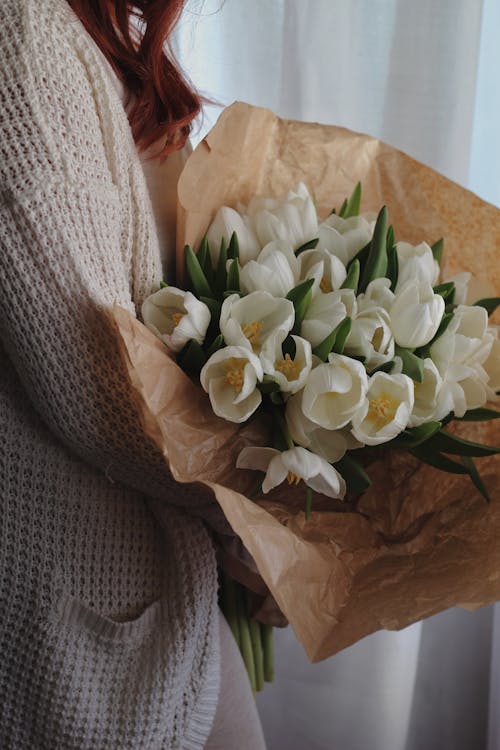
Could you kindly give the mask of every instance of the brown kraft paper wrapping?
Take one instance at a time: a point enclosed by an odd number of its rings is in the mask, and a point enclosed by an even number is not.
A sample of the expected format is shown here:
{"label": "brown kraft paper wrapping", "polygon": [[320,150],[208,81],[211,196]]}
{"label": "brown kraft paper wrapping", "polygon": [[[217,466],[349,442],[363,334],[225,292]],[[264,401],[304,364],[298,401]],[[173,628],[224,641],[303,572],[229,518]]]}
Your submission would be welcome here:
{"label": "brown kraft paper wrapping", "polygon": [[[140,405],[147,434],[160,447],[175,478],[181,482],[201,482],[212,490],[229,522],[255,560],[261,574],[311,660],[320,661],[379,629],[398,629],[454,605],[476,608],[500,599],[500,456],[477,459],[477,466],[493,500],[488,506],[467,477],[440,472],[401,452],[385,451],[367,469],[374,483],[358,502],[357,508],[314,495],[311,519],[304,521],[304,490],[284,486],[254,501],[245,496],[254,488],[257,474],[234,469],[236,458],[243,445],[266,445],[266,424],[254,422],[240,428],[213,415],[207,396],[177,366],[162,343],[126,311],[116,306],[112,313],[132,388]],[[475,274],[475,298],[497,295],[500,288],[500,211],[427,167],[378,140],[337,127],[281,120],[270,111],[237,102],[223,112],[217,124],[191,155],[180,178],[178,193],[178,267],[182,269],[184,243],[197,246],[219,206],[248,202],[253,195],[281,196],[302,179],[316,196],[320,217],[339,205],[360,179],[363,185],[362,211],[375,210],[386,204],[398,239],[416,243],[445,238],[445,275],[467,270]],[[486,423],[461,423],[456,433],[483,443],[500,444],[499,421]]]}

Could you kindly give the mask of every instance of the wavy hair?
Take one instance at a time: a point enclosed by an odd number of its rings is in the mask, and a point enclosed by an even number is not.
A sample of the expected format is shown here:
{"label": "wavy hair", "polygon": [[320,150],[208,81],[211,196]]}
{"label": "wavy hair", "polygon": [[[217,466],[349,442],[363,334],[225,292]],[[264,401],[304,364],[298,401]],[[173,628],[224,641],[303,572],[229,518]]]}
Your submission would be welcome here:
{"label": "wavy hair", "polygon": [[164,144],[151,158],[163,158],[184,145],[191,130],[192,121],[199,113],[204,99],[192,87],[182,74],[169,43],[171,33],[182,11],[184,0],[81,0],[67,0],[70,5],[112,66],[128,93],[126,105],[133,136],[139,151],[144,151],[162,138]]}

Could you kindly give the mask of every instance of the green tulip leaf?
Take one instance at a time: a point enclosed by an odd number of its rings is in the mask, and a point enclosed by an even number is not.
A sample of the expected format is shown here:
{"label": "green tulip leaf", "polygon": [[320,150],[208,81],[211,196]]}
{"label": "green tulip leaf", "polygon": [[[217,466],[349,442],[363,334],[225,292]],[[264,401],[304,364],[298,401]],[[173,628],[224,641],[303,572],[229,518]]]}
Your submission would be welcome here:
{"label": "green tulip leaf", "polygon": [[469,473],[467,469],[464,465],[445,456],[434,450],[429,448],[425,445],[416,447],[409,450],[409,453],[414,456],[422,462],[442,471],[449,473],[462,474],[467,474]]}
{"label": "green tulip leaf", "polygon": [[422,359],[408,349],[395,345],[395,354],[401,358],[402,362],[402,372],[418,383],[423,382],[424,362]]}
{"label": "green tulip leaf", "polygon": [[352,289],[356,294],[358,287],[360,275],[360,262],[356,258],[350,266],[346,278],[341,286],[342,289]]}
{"label": "green tulip leaf", "polygon": [[[343,217],[345,210],[346,210],[348,201],[347,198],[345,198],[338,213],[339,217]],[[335,213],[335,209],[334,209],[332,213]]]}
{"label": "green tulip leaf", "polygon": [[341,321],[338,325],[320,344],[313,349],[313,353],[324,362],[326,362],[330,353],[342,354],[347,337],[351,329],[352,323],[352,319],[348,317]]}
{"label": "green tulip leaf", "polygon": [[160,289],[167,288],[169,285],[165,281],[161,280],[160,283]]}
{"label": "green tulip leaf", "polygon": [[227,247],[225,239],[222,238],[216,272],[215,281],[215,290],[218,297],[222,296],[227,287]]}
{"label": "green tulip leaf", "polygon": [[363,466],[347,453],[343,458],[334,464],[334,468],[337,469],[346,482],[347,490],[348,495],[358,496],[368,488],[372,483]]}
{"label": "green tulip leaf", "polygon": [[292,333],[299,335],[302,322],[306,314],[312,298],[312,294],[311,289],[314,283],[314,279],[308,279],[295,287],[285,297],[293,303],[295,311],[295,320]]}
{"label": "green tulip leaf", "polygon": [[387,252],[388,263],[387,268],[387,277],[391,282],[391,290],[394,291],[396,287],[398,281],[399,269],[399,264],[397,252],[396,248],[393,244],[389,245],[388,243]]}
{"label": "green tulip leaf", "polygon": [[208,358],[199,343],[192,339],[184,347],[179,353],[177,357],[178,363],[184,371],[193,374],[198,374],[201,370]]}
{"label": "green tulip leaf", "polygon": [[385,277],[386,275],[388,263],[387,250],[387,226],[388,214],[387,209],[384,205],[380,211],[377,218],[366,264],[362,273],[359,289],[360,293],[366,291],[368,284],[375,279]]}
{"label": "green tulip leaf", "polygon": [[299,247],[295,252],[297,256],[301,254],[303,252],[310,249],[314,249],[318,245],[319,239],[320,238],[315,238],[308,241]]}
{"label": "green tulip leaf", "polygon": [[440,452],[463,456],[483,457],[500,453],[500,448],[492,446],[472,442],[446,432],[441,431],[430,439],[427,445],[430,450],[435,450]]}
{"label": "green tulip leaf", "polygon": [[456,290],[454,282],[445,282],[434,287],[433,289],[434,293],[439,295],[443,297],[444,301],[448,304],[453,304]]}
{"label": "green tulip leaf", "polygon": [[369,254],[371,245],[371,241],[362,248],[358,252],[354,257],[347,265],[347,269],[348,273],[354,262],[358,261],[360,265],[360,272],[362,273],[368,259]]}
{"label": "green tulip leaf", "polygon": [[387,238],[386,242],[388,250],[393,247],[394,247],[395,243],[395,234],[393,225],[392,224],[388,227],[387,234]]}
{"label": "green tulip leaf", "polygon": [[449,473],[468,475],[483,497],[489,502],[490,498],[488,493],[473,461],[469,456],[460,456],[460,462],[451,459],[437,452],[426,444],[408,451],[421,461],[442,471]]}
{"label": "green tulip leaf", "polygon": [[211,322],[214,323],[219,324],[221,307],[221,303],[213,298],[209,298],[202,296],[204,297],[200,297],[200,301],[204,303],[209,308],[211,315]]}
{"label": "green tulip leaf", "polygon": [[214,270],[212,265],[212,261],[210,252],[210,248],[207,237],[205,236],[202,241],[198,250],[197,255],[198,259],[206,277],[210,285],[212,286],[214,278]]}
{"label": "green tulip leaf", "polygon": [[338,215],[345,219],[359,215],[362,190],[361,182],[358,182],[355,187],[350,197],[344,201]]}
{"label": "green tulip leaf", "polygon": [[188,275],[194,291],[198,297],[207,297],[214,298],[214,295],[209,283],[203,270],[201,267],[197,258],[191,247],[187,245],[185,249],[186,266]]}
{"label": "green tulip leaf", "polygon": [[486,408],[475,408],[477,409],[472,409],[466,412],[463,417],[455,417],[456,420],[461,421],[488,421],[500,418],[500,412],[492,409]]}
{"label": "green tulip leaf", "polygon": [[463,464],[468,470],[469,475],[473,483],[480,493],[489,504],[491,502],[491,498],[481,478],[477,468],[474,463],[473,459],[467,456],[462,456],[461,460]]}
{"label": "green tulip leaf", "polygon": [[426,423],[413,428],[406,429],[396,438],[390,442],[390,446],[400,448],[407,449],[414,448],[424,443],[428,440],[441,429],[442,423],[438,421]]}
{"label": "green tulip leaf", "polygon": [[331,353],[337,335],[338,325],[323,341],[312,350],[312,353],[319,358],[324,362],[326,362],[330,353]]}
{"label": "green tulip leaf", "polygon": [[380,372],[390,374],[393,369],[395,364],[394,360],[390,360],[390,361],[383,363],[369,372],[370,376],[373,376],[375,373]]}
{"label": "green tulip leaf", "polygon": [[239,259],[239,245],[238,238],[236,232],[233,232],[231,236],[230,241],[227,252],[228,259]]}
{"label": "green tulip leaf", "polygon": [[500,304],[500,297],[496,297],[492,298],[486,298],[476,301],[473,306],[479,306],[484,308],[487,312],[489,317],[493,313]]}
{"label": "green tulip leaf", "polygon": [[215,338],[210,346],[206,352],[207,359],[211,357],[214,353],[223,347],[225,342],[222,334],[218,334]]}
{"label": "green tulip leaf", "polygon": [[441,264],[444,246],[444,240],[445,239],[441,238],[434,243],[431,247],[432,253],[435,260],[440,264]]}
{"label": "green tulip leaf", "polygon": [[238,258],[237,257],[232,260],[230,264],[227,276],[227,285],[229,289],[233,290],[240,291],[240,267]]}
{"label": "green tulip leaf", "polygon": [[268,375],[264,375],[263,381],[257,384],[258,388],[262,394],[268,394],[280,391],[280,385],[273,377]]}
{"label": "green tulip leaf", "polygon": [[342,354],[344,350],[345,344],[348,336],[351,330],[352,324],[352,320],[350,317],[346,317],[337,327],[335,340],[332,349],[333,352],[337,354]]}
{"label": "green tulip leaf", "polygon": [[448,327],[450,323],[453,318],[454,314],[453,312],[445,312],[441,320],[440,324],[436,333],[429,345],[430,346],[438,339],[441,337]]}

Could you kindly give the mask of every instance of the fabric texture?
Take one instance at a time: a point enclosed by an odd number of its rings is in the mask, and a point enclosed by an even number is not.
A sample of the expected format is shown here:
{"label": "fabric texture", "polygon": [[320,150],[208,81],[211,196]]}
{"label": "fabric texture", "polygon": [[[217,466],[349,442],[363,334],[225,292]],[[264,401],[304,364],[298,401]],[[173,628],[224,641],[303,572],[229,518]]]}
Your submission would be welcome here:
{"label": "fabric texture", "polygon": [[194,750],[204,746],[212,724],[218,696],[220,668],[216,565],[212,542],[201,518],[214,510],[214,502],[196,486],[175,485],[158,450],[147,439],[125,381],[113,333],[104,312],[116,302],[136,314],[146,296],[156,289],[163,273],[151,200],[125,112],[93,41],[64,0],[3,0],[0,9],[0,375],[0,744],[3,749],[95,750],[152,748]]}

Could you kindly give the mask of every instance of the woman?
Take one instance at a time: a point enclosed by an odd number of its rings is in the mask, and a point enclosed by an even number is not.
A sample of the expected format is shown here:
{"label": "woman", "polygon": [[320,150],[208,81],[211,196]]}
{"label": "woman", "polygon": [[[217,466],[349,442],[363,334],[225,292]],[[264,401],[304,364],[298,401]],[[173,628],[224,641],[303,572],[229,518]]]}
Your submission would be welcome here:
{"label": "woman", "polygon": [[[239,747],[263,748],[262,734],[243,668],[223,622],[219,633],[216,566],[211,539],[201,518],[210,515],[216,523],[213,502],[198,487],[176,486],[166,470],[160,454],[146,438],[130,395],[106,310],[116,302],[136,314],[162,277],[160,240],[139,154],[156,144],[162,157],[182,147],[200,103],[163,51],[163,43],[182,7],[180,0],[136,1],[148,29],[141,40],[129,33],[130,11],[127,0],[3,0],[0,9],[1,182],[0,223],[0,458],[1,540],[0,549],[0,747],[6,749],[215,748],[234,747],[231,732],[239,733]],[[148,166],[150,185],[154,183],[154,167]],[[234,709],[227,705],[229,691],[234,697]],[[167,220],[165,213],[156,217],[159,226]]]}

